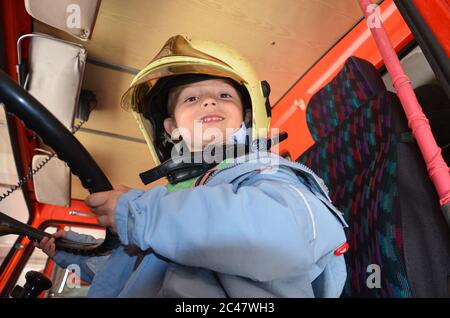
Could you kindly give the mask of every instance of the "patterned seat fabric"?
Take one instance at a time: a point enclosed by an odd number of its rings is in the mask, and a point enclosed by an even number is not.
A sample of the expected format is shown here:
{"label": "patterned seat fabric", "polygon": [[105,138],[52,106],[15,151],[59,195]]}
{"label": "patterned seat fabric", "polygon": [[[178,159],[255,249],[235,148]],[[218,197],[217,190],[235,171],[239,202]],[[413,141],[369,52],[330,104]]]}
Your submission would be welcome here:
{"label": "patterned seat fabric", "polygon": [[[411,291],[406,274],[403,256],[403,247],[397,187],[394,181],[396,174],[396,151],[397,137],[393,130],[391,107],[380,107],[380,105],[392,105],[396,95],[384,93],[378,97],[367,102],[334,131],[315,145],[300,157],[299,161],[314,169],[329,188],[331,198],[336,206],[342,211],[349,223],[348,242],[351,248],[347,255],[348,280],[344,292],[345,296],[368,297],[411,297]],[[366,281],[368,277],[367,269],[370,264],[382,264],[381,288],[367,288]]]}
{"label": "patterned seat fabric", "polygon": [[[347,236],[350,249],[346,256],[348,278],[343,297],[448,297],[446,282],[449,268],[449,240],[448,229],[439,208],[437,196],[429,179],[424,164],[417,147],[412,138],[396,94],[384,92],[368,101],[357,109],[333,131],[306,151],[298,160],[313,169],[322,178],[330,190],[330,196],[334,203],[344,214],[349,224]],[[370,276],[378,270],[378,275]],[[378,277],[380,285],[376,285]]]}
{"label": "patterned seat fabric", "polygon": [[306,113],[306,118],[308,127],[315,142],[333,131],[336,126],[345,119],[358,107],[379,93],[386,90],[385,86],[375,67],[366,61],[356,57],[350,57],[346,62],[342,69],[331,82],[317,92],[310,100]]}

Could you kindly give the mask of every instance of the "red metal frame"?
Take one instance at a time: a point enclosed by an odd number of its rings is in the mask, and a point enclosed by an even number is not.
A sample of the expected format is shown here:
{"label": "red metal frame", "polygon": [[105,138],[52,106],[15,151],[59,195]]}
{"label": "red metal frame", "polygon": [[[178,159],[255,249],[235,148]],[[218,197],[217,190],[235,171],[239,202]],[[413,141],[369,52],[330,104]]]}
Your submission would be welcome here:
{"label": "red metal frame", "polygon": [[[0,1],[0,22],[4,31],[4,35],[5,61],[5,70],[11,77],[17,80],[16,68],[17,60],[17,56],[16,41],[20,35],[31,32],[31,20],[25,10],[23,1],[8,0]],[[32,144],[29,143],[32,141],[31,135],[26,130],[23,125],[19,120],[15,120],[14,125],[16,129],[17,138],[22,166],[18,168],[21,169],[22,173],[26,173],[28,167],[31,162],[31,152]],[[10,278],[11,274],[9,271],[5,271],[0,278],[0,295],[3,296],[4,288]],[[26,244],[20,251],[22,256],[31,255],[31,249]],[[23,190],[31,194],[33,190],[32,184],[28,181]],[[3,263],[8,262],[7,265],[11,264],[11,255],[8,255]],[[26,243],[22,238],[19,243]],[[31,208],[33,208],[32,202],[29,202]],[[14,265],[18,265],[19,259]]]}
{"label": "red metal frame", "polygon": [[[307,149],[315,143],[307,127],[306,116],[306,107],[312,95],[332,79],[339,71],[348,57],[355,56],[368,60],[378,68],[383,65],[382,58],[370,33],[366,26],[364,18],[327,53],[321,58],[319,62],[308,71],[288,92],[275,106],[272,113],[271,127],[288,132],[289,138],[279,145],[279,154],[289,153],[292,159],[296,159]],[[413,35],[404,21],[392,0],[384,0],[380,6],[383,23],[397,52],[413,40]]]}
{"label": "red metal frame", "polygon": [[[24,1],[4,0],[0,2],[0,22],[4,31],[5,65],[5,71],[13,78],[17,80],[16,66],[17,64],[17,52],[16,43],[19,36],[31,32],[31,19],[25,10]],[[36,142],[33,137],[32,133],[27,131],[21,121],[15,120],[16,131],[20,150],[20,156],[22,160],[22,167],[20,167],[25,174],[28,170],[28,167],[32,157],[32,151],[36,146]],[[33,187],[31,181],[26,184],[25,189],[33,198],[34,196]],[[26,59],[28,58],[28,51],[26,45],[23,57]]]}
{"label": "red metal frame", "polygon": [[[97,220],[83,201],[77,200],[71,200],[71,206],[66,208],[38,203],[36,203],[35,213],[31,226],[35,228],[44,229],[50,226],[57,226],[62,228],[66,225],[72,225],[81,227],[103,229],[98,225]],[[23,244],[23,248],[16,250],[7,264],[0,279],[0,295],[5,295],[9,293],[13,287],[24,267],[34,248],[29,239],[25,237],[19,242]],[[54,265],[52,261],[47,264],[43,274],[50,276]],[[91,214],[92,218],[69,214],[73,210],[84,213]]]}
{"label": "red metal frame", "polygon": [[436,37],[439,42],[446,52],[447,56],[450,56],[450,0],[427,1],[421,0],[413,0],[414,4]]}

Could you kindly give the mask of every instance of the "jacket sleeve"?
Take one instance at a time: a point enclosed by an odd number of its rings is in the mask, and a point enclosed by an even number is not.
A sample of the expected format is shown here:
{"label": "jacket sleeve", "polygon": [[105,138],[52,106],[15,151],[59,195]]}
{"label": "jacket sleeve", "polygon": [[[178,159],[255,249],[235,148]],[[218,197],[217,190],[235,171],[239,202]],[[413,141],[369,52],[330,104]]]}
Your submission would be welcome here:
{"label": "jacket sleeve", "polygon": [[157,186],[149,191],[131,190],[120,197],[116,209],[116,223],[120,239],[125,244],[135,244],[143,250],[151,248],[157,253],[179,264],[205,268],[222,273],[241,276],[260,281],[268,281],[308,270],[314,265],[315,228],[313,210],[326,208],[306,187],[282,176],[263,177],[259,176],[249,178],[239,184],[222,184],[215,186],[202,186],[170,193],[162,186]]}
{"label": "jacket sleeve", "polygon": [[[86,282],[91,283],[96,273],[101,266],[106,260],[110,256],[101,256],[93,257],[77,255],[63,251],[57,251],[53,258],[54,262],[63,268],[75,265],[79,267],[80,273],[80,278]],[[77,233],[72,231],[68,231],[66,238],[70,240],[85,243],[99,243],[103,239],[96,239],[92,236]]]}

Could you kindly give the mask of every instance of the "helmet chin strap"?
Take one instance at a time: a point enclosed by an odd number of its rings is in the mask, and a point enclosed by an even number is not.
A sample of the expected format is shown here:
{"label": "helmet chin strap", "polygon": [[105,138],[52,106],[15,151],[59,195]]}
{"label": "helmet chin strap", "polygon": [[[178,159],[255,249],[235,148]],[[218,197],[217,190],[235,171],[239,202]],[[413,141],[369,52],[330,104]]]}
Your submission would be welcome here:
{"label": "helmet chin strap", "polygon": [[[287,132],[283,132],[271,139],[256,139],[250,144],[246,142],[247,138],[245,124],[237,132],[229,137],[232,138],[236,137],[236,143],[232,143],[225,145],[211,145],[206,147],[203,151],[191,152],[172,157],[160,165],[147,171],[139,174],[144,186],[161,178],[166,177],[171,184],[175,184],[201,175],[214,167],[225,159],[234,158],[253,152],[269,150],[272,146],[288,138]],[[241,134],[243,130],[245,134]],[[243,140],[241,143],[241,137]]]}

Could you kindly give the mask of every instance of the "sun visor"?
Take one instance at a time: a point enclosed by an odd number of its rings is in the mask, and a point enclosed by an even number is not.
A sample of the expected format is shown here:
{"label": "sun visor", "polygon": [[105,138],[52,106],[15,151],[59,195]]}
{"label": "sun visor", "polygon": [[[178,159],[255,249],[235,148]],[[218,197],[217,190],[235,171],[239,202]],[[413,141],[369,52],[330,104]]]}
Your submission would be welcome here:
{"label": "sun visor", "polygon": [[29,34],[20,38],[29,37],[30,41],[29,52],[29,73],[24,83],[25,88],[71,131],[74,119],[79,103],[79,98],[85,67],[87,55],[86,50],[80,45],[65,41],[60,40],[46,35],[36,34]]}
{"label": "sun visor", "polygon": [[28,13],[34,18],[51,26],[66,32],[79,39],[85,41],[90,39],[94,26],[101,0],[25,0],[25,6]]}

